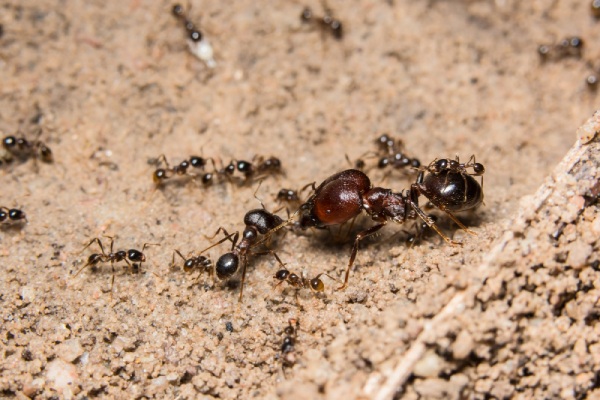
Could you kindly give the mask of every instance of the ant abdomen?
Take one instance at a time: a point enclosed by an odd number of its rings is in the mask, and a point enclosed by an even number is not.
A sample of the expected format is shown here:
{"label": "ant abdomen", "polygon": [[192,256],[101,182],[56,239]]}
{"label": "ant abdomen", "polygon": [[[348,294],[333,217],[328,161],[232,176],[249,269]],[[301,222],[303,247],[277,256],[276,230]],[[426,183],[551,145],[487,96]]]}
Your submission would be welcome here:
{"label": "ant abdomen", "polygon": [[217,261],[215,270],[216,274],[219,279],[224,280],[232,277],[237,272],[239,264],[239,258],[234,252],[230,252],[222,255]]}

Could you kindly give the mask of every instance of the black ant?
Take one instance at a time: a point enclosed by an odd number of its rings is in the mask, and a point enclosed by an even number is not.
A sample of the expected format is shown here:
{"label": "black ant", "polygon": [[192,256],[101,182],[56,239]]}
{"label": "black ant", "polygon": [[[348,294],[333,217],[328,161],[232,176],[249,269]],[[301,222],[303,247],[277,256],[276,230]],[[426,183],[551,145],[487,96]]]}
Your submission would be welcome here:
{"label": "black ant", "polygon": [[[407,168],[418,169],[421,165],[420,159],[408,157],[403,151],[404,145],[401,139],[394,139],[387,134],[383,134],[374,141],[378,149],[378,150],[375,154],[380,156],[376,168],[383,169],[390,167],[394,169],[402,169]],[[363,170],[366,164],[361,158],[355,162],[356,169]]]}
{"label": "black ant", "polygon": [[6,207],[0,207],[0,224],[7,223],[15,223],[24,221],[27,222],[27,219],[25,214],[22,210],[14,208],[10,209]]}
{"label": "black ant", "polygon": [[590,9],[592,16],[596,18],[600,18],[600,0],[592,0],[590,4]]}
{"label": "black ant", "polygon": [[304,8],[301,14],[301,21],[305,23],[309,23],[316,24],[322,31],[326,31],[330,32],[335,39],[340,40],[343,38],[343,32],[342,25],[341,21],[333,17],[332,12],[325,4],[323,4],[324,12],[325,13],[323,17],[317,17],[313,14],[312,10],[308,7]]}
{"label": "black ant", "polygon": [[[246,213],[244,220],[246,226],[242,234],[241,241],[239,231],[229,234],[224,228],[220,227],[217,231],[214,236],[218,235],[221,231],[226,236],[200,253],[202,254],[209,249],[222,243],[228,240],[232,242],[231,251],[220,256],[216,263],[215,271],[217,276],[220,280],[228,279],[234,276],[242,266],[242,274],[239,299],[241,301],[243,294],[243,289],[248,261],[249,256],[272,254],[280,265],[284,265],[275,252],[271,250],[261,251],[252,251],[252,249],[264,243],[270,239],[272,233],[286,226],[287,222],[280,217],[263,209],[255,209]],[[259,235],[264,235],[263,239],[259,241]]]}
{"label": "black ant", "polygon": [[281,345],[281,353],[282,371],[285,376],[285,369],[293,367],[296,363],[295,346],[297,339],[297,335],[299,328],[299,323],[298,319],[289,319],[287,327],[282,332],[286,335],[284,338]]}
{"label": "black ant", "polygon": [[44,162],[49,163],[53,163],[53,155],[51,149],[40,140],[28,140],[22,137],[17,137],[12,135],[8,135],[2,140],[2,144],[7,154],[3,157],[5,162],[10,162],[14,158],[24,161],[30,158],[39,159]]}
{"label": "black ant", "polygon": [[568,57],[581,58],[584,42],[580,37],[574,36],[573,37],[569,37],[562,40],[557,44],[552,45],[544,44],[538,46],[538,53],[542,61],[554,60],[555,61]]}
{"label": "black ant", "polygon": [[279,202],[283,202],[294,203],[301,201],[300,200],[297,190],[282,188],[278,193],[276,196],[276,200]]}
{"label": "black ant", "polygon": [[[157,168],[153,174],[153,181],[158,186],[162,184],[167,180],[175,176],[182,176],[186,175],[195,178],[197,175],[188,171],[190,167],[197,169],[204,170],[209,160],[214,164],[212,158],[208,159],[198,156],[191,156],[188,160],[184,160],[174,167],[170,167],[165,155],[163,154],[156,160],[159,165],[162,161],[166,166],[163,168]],[[207,186],[213,183],[214,174],[209,172],[204,172],[201,177],[202,184]]]}
{"label": "black ant", "polygon": [[232,161],[218,172],[223,175],[229,177],[233,176],[236,170],[242,174],[245,182],[251,180],[252,178],[259,179],[268,174],[274,174],[281,173],[281,161],[275,157],[271,157],[265,158],[261,156],[255,156],[252,162],[242,160]]}
{"label": "black ant", "polygon": [[175,253],[184,261],[183,265],[183,269],[185,273],[190,273],[195,270],[198,270],[200,273],[198,276],[199,279],[201,273],[205,271],[212,275],[212,264],[211,260],[207,257],[202,255],[184,257],[179,250],[174,250],[171,266],[175,266]]}
{"label": "black ant", "polygon": [[284,268],[276,272],[276,273],[273,277],[281,282],[278,285],[284,282],[287,282],[291,286],[297,289],[310,288],[314,292],[320,293],[325,291],[325,286],[323,282],[320,278],[324,275],[335,281],[338,280],[326,273],[321,273],[312,279],[308,279],[303,276],[299,276],[295,274]]}
{"label": "black ant", "polygon": [[146,257],[143,252],[149,245],[159,245],[157,244],[145,243],[143,246],[141,251],[134,249],[113,251],[114,237],[108,236],[104,236],[110,239],[110,251],[107,255],[101,241],[98,237],[93,239],[82,249],[82,252],[94,243],[97,243],[102,253],[94,253],[89,256],[86,264],[76,272],[75,277],[87,267],[95,267],[97,264],[110,262],[112,270],[111,293],[114,285],[115,272],[114,263],[122,261],[125,261],[130,268],[135,269],[141,269],[142,263],[146,261]]}
{"label": "black ant", "polygon": [[181,21],[188,35],[188,46],[191,53],[204,62],[210,68],[214,68],[216,65],[214,58],[212,47],[200,30],[196,28],[192,22],[186,18],[183,8],[180,4],[175,4],[172,8],[172,14]]}
{"label": "black ant", "polygon": [[[427,216],[419,206],[418,199],[420,195],[425,196],[431,204],[448,214],[459,227],[469,233],[474,234],[453,216],[452,212],[464,211],[475,208],[483,202],[483,192],[481,186],[471,175],[482,176],[485,170],[482,164],[476,163],[473,156],[468,163],[462,164],[457,160],[443,159],[432,162],[426,169],[421,171],[415,183],[406,191],[394,193],[391,189],[372,186],[369,177],[361,171],[351,169],[334,174],[322,182],[307,201],[297,211],[301,213],[299,226],[304,229],[311,227],[322,228],[342,224],[355,219],[363,210],[378,224],[360,232],[356,235],[345,274],[344,284],[336,290],[341,290],[347,287],[350,270],[356,257],[360,241],[366,237],[373,235],[389,222],[402,223],[410,219],[421,218],[429,228],[433,229],[449,244],[461,244],[452,240],[442,233],[433,220]],[[473,168],[473,173],[469,174],[466,168]]]}

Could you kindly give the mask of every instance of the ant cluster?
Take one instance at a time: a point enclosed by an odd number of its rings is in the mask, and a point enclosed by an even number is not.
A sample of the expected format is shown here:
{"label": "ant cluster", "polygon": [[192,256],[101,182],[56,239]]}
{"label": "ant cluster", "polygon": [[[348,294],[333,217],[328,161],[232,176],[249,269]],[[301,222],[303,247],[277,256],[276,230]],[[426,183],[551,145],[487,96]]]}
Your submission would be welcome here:
{"label": "ant cluster", "polygon": [[10,209],[9,208],[0,206],[0,224],[15,223],[19,223],[24,221],[27,222],[27,219],[25,214],[22,210],[14,208]]}
{"label": "ant cluster", "polygon": [[320,17],[315,16],[312,11],[308,6],[304,8],[301,14],[301,21],[304,23],[311,24],[318,27],[322,32],[326,32],[331,34],[335,39],[340,40],[343,38],[343,32],[342,25],[341,21],[333,17],[332,11],[325,5],[323,5],[324,11],[324,15]]}
{"label": "ant cluster", "polygon": [[[227,166],[217,169],[212,158],[207,159],[199,156],[193,156],[172,167],[169,164],[165,156],[161,155],[156,161],[159,165],[164,164],[155,170],[153,174],[153,181],[158,186],[162,185],[168,180],[174,177],[188,176],[195,180],[199,176],[201,181],[204,186],[208,186],[213,184],[216,178],[224,178],[231,182],[235,177],[237,171],[242,176],[237,180],[245,183],[260,179],[267,175],[281,173],[281,161],[275,157],[271,157],[265,158],[261,156],[256,156],[252,162],[241,160],[232,160]],[[200,175],[194,173],[189,171],[190,167],[203,171]],[[209,160],[213,167],[213,172],[207,172],[206,168]]]}
{"label": "ant cluster", "polygon": [[216,65],[214,58],[214,53],[212,47],[201,31],[195,27],[195,25],[186,17],[183,7],[179,4],[173,5],[172,12],[173,16],[177,18],[181,22],[185,29],[187,34],[187,41],[190,52],[203,62],[210,68],[214,68]]}
{"label": "ant cluster", "polygon": [[40,140],[29,140],[23,137],[19,137],[10,135],[3,138],[2,145],[4,153],[0,155],[0,166],[4,163],[9,163],[16,159],[24,162],[31,158],[35,160],[40,160],[46,163],[53,163],[53,155],[51,149]]}

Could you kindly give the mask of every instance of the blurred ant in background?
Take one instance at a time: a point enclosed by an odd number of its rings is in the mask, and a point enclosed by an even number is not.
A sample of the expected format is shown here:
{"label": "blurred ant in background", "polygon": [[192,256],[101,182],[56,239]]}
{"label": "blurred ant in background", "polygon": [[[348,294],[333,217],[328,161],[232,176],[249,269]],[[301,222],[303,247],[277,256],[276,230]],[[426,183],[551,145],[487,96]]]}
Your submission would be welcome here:
{"label": "blurred ant in background", "polygon": [[295,347],[297,339],[297,335],[299,328],[299,320],[291,318],[288,322],[288,326],[282,331],[285,335],[281,345],[281,355],[280,355],[282,366],[282,371],[285,377],[286,375],[286,368],[290,368],[294,366],[297,360],[296,355]]}
{"label": "blurred ant in background", "polygon": [[195,27],[193,23],[186,17],[183,7],[179,4],[175,4],[172,8],[172,14],[181,22],[185,29],[187,34],[187,41],[190,52],[203,62],[210,68],[214,68],[216,65],[214,58],[214,53],[212,47],[201,31]]}
{"label": "blurred ant in background", "polygon": [[304,23],[311,24],[315,25],[320,28],[322,32],[327,32],[331,34],[335,39],[340,40],[343,38],[343,30],[341,21],[333,17],[332,11],[323,0],[322,4],[324,11],[324,15],[320,17],[315,16],[312,11],[308,6],[304,8],[301,14],[301,21]]}
{"label": "blurred ant in background", "polygon": [[538,53],[542,62],[549,61],[557,61],[568,57],[581,58],[584,45],[584,40],[577,36],[565,38],[556,44],[543,44],[538,47]]}
{"label": "blurred ant in background", "polygon": [[[8,163],[16,159],[24,162],[31,158],[35,160],[40,160],[46,163],[53,163],[53,155],[51,149],[39,139],[29,140],[27,138],[10,135],[3,138],[2,144],[5,154],[0,156],[0,166],[3,162]],[[40,130],[38,135],[41,134],[41,130]]]}
{"label": "blurred ant in background", "polygon": [[276,273],[273,277],[281,282],[276,285],[279,285],[284,282],[286,282],[294,288],[299,289],[309,288],[312,291],[316,293],[321,293],[325,291],[325,286],[323,282],[320,278],[322,276],[326,276],[335,281],[338,280],[326,273],[320,273],[312,279],[307,279],[302,273],[301,277],[294,273],[291,273],[288,269],[283,268],[276,272]]}
{"label": "blurred ant in background", "polygon": [[14,208],[10,209],[9,208],[0,206],[0,224],[18,223],[23,222],[28,222],[25,214],[22,210]]}
{"label": "blurred ant in background", "polygon": [[[177,176],[189,176],[194,179],[199,176],[187,170],[191,167],[200,170],[204,170],[208,162],[212,162],[214,168],[214,162],[212,158],[206,159],[199,156],[192,156],[188,159],[184,160],[177,165],[171,168],[164,154],[157,158],[153,163],[158,164],[164,163],[165,166],[156,169],[153,174],[153,181],[158,186],[162,185],[167,180]],[[204,172],[201,176],[201,181],[203,185],[207,186],[213,183],[214,174],[209,172]]]}

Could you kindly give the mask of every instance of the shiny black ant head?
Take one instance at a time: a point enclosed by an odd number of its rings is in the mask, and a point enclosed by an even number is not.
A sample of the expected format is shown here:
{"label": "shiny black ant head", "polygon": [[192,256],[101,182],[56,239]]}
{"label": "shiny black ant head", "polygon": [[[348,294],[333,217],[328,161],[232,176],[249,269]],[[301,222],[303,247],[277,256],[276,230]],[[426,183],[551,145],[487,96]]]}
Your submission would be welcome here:
{"label": "shiny black ant head", "polygon": [[264,235],[284,222],[282,218],[263,209],[255,209],[246,213],[244,220],[245,225],[250,227],[254,227],[259,233]]}
{"label": "shiny black ant head", "polygon": [[203,168],[206,164],[206,160],[202,157],[197,156],[193,156],[191,157],[190,158],[190,165],[195,168]]}
{"label": "shiny black ant head", "polygon": [[383,150],[387,150],[394,147],[394,140],[387,134],[383,134],[378,138],[376,140],[377,145],[383,149]]}
{"label": "shiny black ant head", "polygon": [[312,20],[313,16],[312,10],[308,7],[305,7],[302,12],[301,14],[301,18],[302,22],[309,22]]}
{"label": "shiny black ant head", "polygon": [[182,170],[185,171],[190,165],[189,161],[185,160],[183,160],[179,165],[178,167]]}
{"label": "shiny black ant head", "polygon": [[172,13],[174,16],[179,18],[184,16],[184,12],[183,7],[179,4],[175,4],[172,8]]}
{"label": "shiny black ant head", "polygon": [[199,42],[201,41],[203,37],[201,32],[197,30],[193,29],[191,31],[190,29],[189,39],[193,41],[194,42]]}
{"label": "shiny black ant head", "polygon": [[298,200],[298,196],[297,192],[291,189],[286,189],[284,188],[279,191],[277,195],[277,199],[281,201],[293,201]]}
{"label": "shiny black ant head", "polygon": [[167,172],[165,169],[161,168],[158,169],[157,168],[153,174],[153,180],[155,184],[159,184],[166,179],[167,179]]}
{"label": "shiny black ant head", "polygon": [[51,149],[45,145],[42,144],[40,147],[39,152],[41,160],[45,162],[49,163],[53,162],[53,155]]}
{"label": "shiny black ant head", "polygon": [[538,48],[538,53],[542,59],[546,58],[550,52],[550,46],[546,45],[540,45]]}
{"label": "shiny black ant head", "polygon": [[236,169],[236,165],[232,162],[225,167],[224,172],[229,175],[233,175]]}
{"label": "shiny black ant head", "polygon": [[3,139],[3,145],[6,149],[10,149],[15,147],[17,142],[17,139],[13,136],[8,136]]}
{"label": "shiny black ant head", "polygon": [[222,255],[218,260],[216,264],[216,273],[218,278],[222,280],[227,279],[233,276],[237,272],[239,264],[239,258],[235,253],[230,252]]}
{"label": "shiny black ant head", "polygon": [[210,185],[213,183],[214,177],[213,173],[207,173],[203,175],[201,180],[203,185],[206,186]]}
{"label": "shiny black ant head", "polygon": [[386,168],[390,163],[390,159],[387,157],[382,157],[378,162],[377,166],[381,169]]}
{"label": "shiny black ant head", "polygon": [[575,36],[568,39],[566,39],[568,44],[571,48],[577,49],[581,49],[582,48],[584,44],[583,40],[579,37]]}
{"label": "shiny black ant head", "polygon": [[[594,74],[590,74],[586,79],[586,85],[587,85],[589,89],[594,90],[597,88],[599,79],[598,80],[598,76]],[[600,0],[597,1],[600,3]]]}
{"label": "shiny black ant head", "polygon": [[274,278],[279,280],[281,281],[285,281],[288,277],[290,274],[290,272],[286,269],[282,269],[278,271],[275,273]]}
{"label": "shiny black ant head", "polygon": [[134,249],[131,249],[127,251],[127,259],[128,259],[133,262],[145,262],[146,258],[144,254],[143,253],[139,251]]}
{"label": "shiny black ant head", "polygon": [[269,157],[260,165],[261,169],[265,170],[278,171],[281,169],[281,162],[279,158],[275,157]]}
{"label": "shiny black ant head", "polygon": [[8,218],[13,221],[18,221],[27,219],[26,218],[26,216],[24,212],[18,209],[10,209],[8,213]]}
{"label": "shiny black ant head", "polygon": [[309,283],[312,290],[316,292],[323,292],[325,288],[324,284],[320,278],[318,277],[311,279]]}
{"label": "shiny black ant head", "polygon": [[252,164],[250,162],[241,160],[242,161],[238,161],[236,166],[238,171],[244,174],[248,174],[252,172],[253,168]]}

